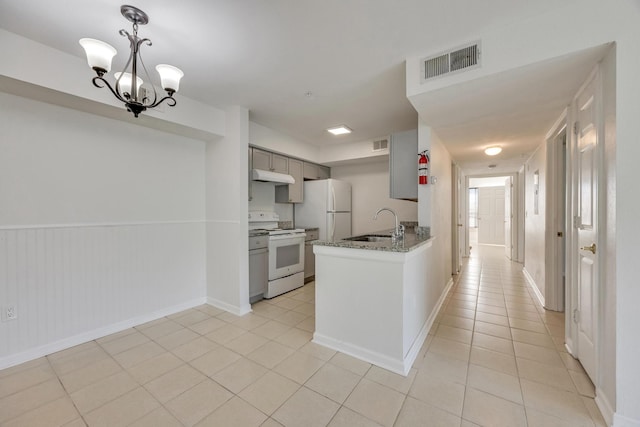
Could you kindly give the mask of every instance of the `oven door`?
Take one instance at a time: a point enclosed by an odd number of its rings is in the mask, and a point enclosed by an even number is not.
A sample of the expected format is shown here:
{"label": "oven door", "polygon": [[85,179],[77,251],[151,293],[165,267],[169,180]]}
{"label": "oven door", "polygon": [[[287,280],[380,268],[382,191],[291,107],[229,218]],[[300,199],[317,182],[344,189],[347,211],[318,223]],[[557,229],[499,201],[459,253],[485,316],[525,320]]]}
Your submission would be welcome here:
{"label": "oven door", "polygon": [[296,273],[304,271],[304,253],[305,233],[300,234],[282,235],[269,236],[269,248],[269,280],[273,280],[288,276]]}

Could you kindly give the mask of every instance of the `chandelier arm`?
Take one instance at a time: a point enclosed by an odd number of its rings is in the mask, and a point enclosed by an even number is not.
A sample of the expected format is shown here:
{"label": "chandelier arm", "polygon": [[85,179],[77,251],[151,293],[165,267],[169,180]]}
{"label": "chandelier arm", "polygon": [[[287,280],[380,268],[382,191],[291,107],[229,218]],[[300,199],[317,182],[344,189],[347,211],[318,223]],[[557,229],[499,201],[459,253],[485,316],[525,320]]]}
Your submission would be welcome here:
{"label": "chandelier arm", "polygon": [[[100,76],[97,76],[92,79],[92,81],[95,87],[102,88],[106,87],[112,92],[114,96],[122,102],[127,103],[127,99],[123,98],[109,83],[107,80]],[[102,86],[97,82],[100,81],[104,83],[104,86]]]}
{"label": "chandelier arm", "polygon": [[[139,39],[137,42],[137,49],[138,55],[139,65],[141,65],[143,71],[146,76],[153,91],[153,99],[150,99],[146,96],[138,101],[147,106],[152,105],[157,105],[156,103],[158,99],[158,95],[154,84],[153,83],[150,75],[143,60],[139,49],[142,44],[145,43],[149,46],[151,45],[151,39]],[[144,101],[147,100],[148,104]]]}
{"label": "chandelier arm", "polygon": [[172,107],[176,105],[177,103],[175,99],[172,95],[168,95],[154,103],[150,105],[147,105],[147,108],[153,108],[159,105],[165,101],[166,101],[167,105],[171,106]]}

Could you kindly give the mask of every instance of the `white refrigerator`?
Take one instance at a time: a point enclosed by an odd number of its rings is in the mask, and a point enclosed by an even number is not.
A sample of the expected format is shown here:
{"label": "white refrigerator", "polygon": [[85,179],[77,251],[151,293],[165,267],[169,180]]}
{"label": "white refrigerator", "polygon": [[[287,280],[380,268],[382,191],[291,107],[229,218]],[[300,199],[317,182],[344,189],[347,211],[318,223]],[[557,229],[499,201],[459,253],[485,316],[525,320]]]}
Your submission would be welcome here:
{"label": "white refrigerator", "polygon": [[333,179],[304,181],[304,203],[295,205],[295,217],[296,227],[319,227],[319,239],[331,241],[338,240],[351,236],[351,185],[346,182]]}

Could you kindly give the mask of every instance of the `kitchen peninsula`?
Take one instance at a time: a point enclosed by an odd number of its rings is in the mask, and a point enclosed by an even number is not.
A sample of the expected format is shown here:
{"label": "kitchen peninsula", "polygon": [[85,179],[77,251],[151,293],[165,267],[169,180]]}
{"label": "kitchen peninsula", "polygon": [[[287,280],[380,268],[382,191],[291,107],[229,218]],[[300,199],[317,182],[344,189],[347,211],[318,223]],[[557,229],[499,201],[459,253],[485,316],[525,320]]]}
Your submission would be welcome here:
{"label": "kitchen peninsula", "polygon": [[314,241],[314,252],[316,260],[316,326],[313,341],[317,343],[351,355],[402,375],[407,375],[425,339],[448,289],[431,285],[429,272],[433,261],[432,250],[433,237],[406,233],[402,240],[395,241],[391,239],[391,232],[373,234],[335,241]]}

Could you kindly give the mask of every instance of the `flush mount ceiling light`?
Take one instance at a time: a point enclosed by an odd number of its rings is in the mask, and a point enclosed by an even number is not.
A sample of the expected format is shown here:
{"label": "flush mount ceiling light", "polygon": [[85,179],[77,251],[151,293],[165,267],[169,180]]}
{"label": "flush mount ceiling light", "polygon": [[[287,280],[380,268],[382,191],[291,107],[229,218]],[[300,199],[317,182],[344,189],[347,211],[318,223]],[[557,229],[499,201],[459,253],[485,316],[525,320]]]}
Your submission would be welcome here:
{"label": "flush mount ceiling light", "polygon": [[[138,8],[124,4],[121,8],[121,14],[132,23],[133,35],[122,29],[120,35],[128,37],[131,51],[127,62],[122,72],[114,74],[115,78],[115,86],[111,85],[104,77],[110,70],[113,57],[117,54],[117,50],[105,42],[88,38],[82,38],[79,42],[86,52],[88,64],[98,75],[92,79],[94,86],[99,88],[108,87],[117,99],[124,103],[128,110],[138,117],[139,113],[159,105],[165,101],[170,106],[175,106],[176,102],[172,95],[179,90],[179,83],[184,74],[181,70],[173,66],[165,64],[156,65],[156,69],[160,75],[161,85],[168,95],[159,100],[155,87],[150,81],[150,77],[140,55],[140,46],[144,43],[150,47],[152,43],[148,38],[140,39],[137,34],[139,25],[146,25],[149,21],[148,15]],[[140,76],[143,72],[148,84]]]}
{"label": "flush mount ceiling light", "polygon": [[502,151],[502,148],[498,146],[493,146],[495,147],[489,147],[484,150],[485,154],[490,156],[494,156],[498,154]]}
{"label": "flush mount ceiling light", "polygon": [[345,134],[349,134],[353,131],[350,128],[344,125],[340,125],[335,127],[329,128],[326,130],[336,136]]}

